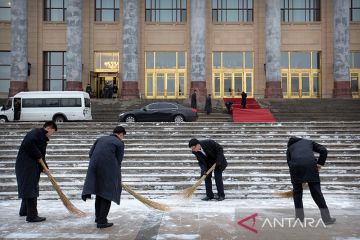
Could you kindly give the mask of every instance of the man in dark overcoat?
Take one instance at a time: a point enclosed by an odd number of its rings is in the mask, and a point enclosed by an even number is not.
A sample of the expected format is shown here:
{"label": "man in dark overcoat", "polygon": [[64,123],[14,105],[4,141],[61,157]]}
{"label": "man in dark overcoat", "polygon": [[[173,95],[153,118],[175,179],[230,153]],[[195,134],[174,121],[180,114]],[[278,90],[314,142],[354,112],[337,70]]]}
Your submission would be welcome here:
{"label": "man in dark overcoat", "polygon": [[243,91],[241,94],[241,95],[242,101],[241,99],[242,108],[246,108],[247,94]]}
{"label": "man in dark overcoat", "polygon": [[197,109],[197,93],[196,95],[197,91],[195,89],[193,93],[191,96],[191,108]]}
{"label": "man in dark overcoat", "polygon": [[122,188],[121,183],[121,164],[124,154],[124,144],[123,139],[126,132],[122,126],[118,126],[114,128],[113,133],[109,136],[104,136],[97,139],[91,148],[89,153],[90,161],[82,193],[82,198],[85,202],[87,198],[91,198],[91,194],[96,194],[95,205],[95,220],[98,228],[105,228],[110,227],[114,224],[108,222],[107,217],[112,201],[119,205]]}
{"label": "man in dark overcoat", "polygon": [[[210,139],[200,141],[194,138],[189,141],[189,148],[191,148],[192,152],[196,157],[201,170],[201,176],[205,174],[209,168],[210,169],[216,162],[216,166],[214,171],[216,187],[217,187],[218,196],[217,200],[221,201],[225,199],[225,196],[223,184],[222,173],[227,166],[227,162],[223,152],[223,147],[215,141]],[[213,174],[211,172],[205,179],[206,193],[206,197],[201,200],[208,201],[214,199],[214,195],[212,189],[212,183],[211,179]]]}
{"label": "man in dark overcoat", "polygon": [[22,200],[19,215],[22,216],[26,216],[26,221],[31,222],[38,222],[45,221],[46,217],[39,217],[37,209],[37,198],[39,195],[39,187],[40,173],[43,171],[49,174],[48,170],[43,169],[39,161],[41,158],[47,166],[45,158],[47,143],[50,137],[57,129],[56,123],[52,121],[47,121],[43,126],[43,128],[36,128],[27,133],[22,142],[18,152],[15,168],[18,188],[18,195]]}
{"label": "man in dark overcoat", "polygon": [[206,97],[205,107],[204,111],[205,110],[207,114],[210,114],[212,111],[212,105],[211,94],[208,94],[207,99]]}
{"label": "man in dark overcoat", "polygon": [[[304,212],[302,200],[303,190],[302,184],[307,182],[313,199],[319,208],[323,222],[326,224],[332,224],[337,220],[331,217],[325,200],[321,191],[319,172],[320,168],[324,165],[327,157],[327,150],[324,146],[313,141],[296,137],[290,137],[287,148],[287,162],[289,167],[293,189],[293,196],[295,208],[295,218],[304,221]],[[319,157],[317,160],[313,152],[319,153]]]}

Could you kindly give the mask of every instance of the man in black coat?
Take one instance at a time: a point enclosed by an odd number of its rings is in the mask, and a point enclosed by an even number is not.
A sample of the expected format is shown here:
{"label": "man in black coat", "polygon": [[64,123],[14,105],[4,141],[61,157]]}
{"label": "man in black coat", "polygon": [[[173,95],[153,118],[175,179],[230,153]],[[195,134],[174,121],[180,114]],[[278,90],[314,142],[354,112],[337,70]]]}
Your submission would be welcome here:
{"label": "man in black coat", "polygon": [[39,217],[37,209],[37,198],[39,195],[39,183],[41,170],[48,174],[47,170],[43,169],[39,161],[41,158],[47,166],[45,159],[47,143],[50,137],[57,129],[56,123],[52,121],[47,121],[43,126],[43,128],[36,128],[27,133],[22,142],[17,156],[15,168],[18,188],[18,195],[22,200],[19,215],[22,216],[26,216],[26,221],[31,222],[38,222],[45,221],[46,217]]}
{"label": "man in black coat", "polygon": [[[308,183],[312,198],[320,209],[322,219],[325,224],[333,224],[336,220],[335,218],[331,218],[326,202],[321,191],[319,172],[320,168],[324,165],[327,157],[327,149],[323,146],[313,141],[295,137],[290,137],[287,150],[287,162],[290,170],[291,180],[293,187],[293,194],[295,209],[295,218],[304,221],[304,212],[302,198],[303,190],[302,183]],[[314,151],[320,154],[318,159],[315,158]]]}
{"label": "man in black coat", "polygon": [[208,115],[209,114],[212,112],[212,105],[211,94],[208,94],[207,99],[206,97],[205,107],[204,109]]}
{"label": "man in black coat", "polygon": [[91,148],[89,153],[90,161],[82,194],[82,198],[85,202],[87,198],[91,198],[91,194],[96,194],[95,205],[95,220],[98,228],[104,228],[111,227],[114,223],[109,223],[107,219],[112,200],[119,205],[122,188],[121,183],[121,163],[123,159],[124,151],[124,144],[123,139],[126,133],[125,129],[121,125],[114,128],[113,133],[109,136],[104,136],[97,139]]}
{"label": "man in black coat", "polygon": [[197,91],[195,89],[193,93],[191,96],[191,108],[197,109],[197,93],[196,95]]}
{"label": "man in black coat", "polygon": [[[192,152],[196,157],[198,161],[201,171],[201,175],[205,175],[208,169],[210,169],[216,162],[216,166],[214,171],[216,187],[217,187],[218,196],[217,200],[221,201],[225,199],[224,189],[223,184],[222,173],[227,166],[227,162],[223,152],[223,147],[219,144],[213,140],[209,139],[200,141],[194,138],[189,141],[189,148],[191,148]],[[211,172],[205,179],[206,193],[206,197],[201,200],[208,201],[214,199],[214,195],[212,189],[212,183],[211,179],[213,174]]]}
{"label": "man in black coat", "polygon": [[246,108],[246,105],[247,95],[244,91],[241,93],[242,101],[241,99],[242,108]]}

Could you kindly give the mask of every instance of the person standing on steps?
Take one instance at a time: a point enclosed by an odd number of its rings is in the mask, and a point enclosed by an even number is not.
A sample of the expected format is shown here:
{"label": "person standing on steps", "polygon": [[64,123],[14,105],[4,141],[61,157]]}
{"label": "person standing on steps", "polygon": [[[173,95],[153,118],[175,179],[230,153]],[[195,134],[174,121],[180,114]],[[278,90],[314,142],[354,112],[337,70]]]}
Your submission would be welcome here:
{"label": "person standing on steps", "polygon": [[[200,141],[195,138],[190,140],[188,145],[192,152],[196,157],[198,161],[201,171],[201,176],[203,176],[207,171],[209,169],[216,163],[216,166],[214,170],[215,180],[216,185],[218,194],[218,198],[215,199],[222,202],[225,198],[224,188],[223,184],[222,173],[226,168],[228,164],[224,155],[223,151],[223,147],[215,141],[211,139],[204,140]],[[212,189],[212,183],[211,179],[213,174],[211,172],[205,179],[206,193],[206,197],[201,200],[208,201],[214,199],[214,195]]]}
{"label": "person standing on steps", "polygon": [[242,108],[246,108],[247,94],[243,91],[241,94],[241,95],[242,101],[241,99]]}
{"label": "person standing on steps", "polygon": [[205,107],[205,111],[208,116],[212,111],[212,105],[211,94],[208,94],[207,99],[206,97]]}
{"label": "person standing on steps", "polygon": [[121,181],[121,164],[124,154],[124,144],[123,140],[126,133],[125,129],[121,125],[114,128],[113,133],[109,136],[104,136],[97,139],[91,148],[89,153],[90,161],[82,193],[82,198],[85,202],[87,198],[91,198],[91,194],[96,194],[95,205],[95,221],[97,224],[97,228],[105,228],[113,226],[113,223],[109,223],[107,218],[111,205],[111,201],[120,204],[120,198],[122,190]]}
{"label": "person standing on steps", "polygon": [[44,124],[42,128],[36,128],[27,133],[23,140],[19,149],[16,161],[15,168],[18,190],[18,195],[22,200],[19,215],[22,216],[26,216],[26,222],[41,222],[46,220],[46,217],[38,217],[37,204],[37,198],[39,195],[39,185],[40,175],[42,171],[47,174],[50,173],[48,169],[43,169],[39,161],[42,159],[47,167],[47,164],[45,159],[47,143],[49,139],[57,129],[57,124],[53,121],[49,121]]}
{"label": "person standing on steps", "polygon": [[197,109],[197,92],[195,89],[193,93],[191,96],[191,108]]}
{"label": "person standing on steps", "polygon": [[[325,163],[327,156],[327,150],[324,146],[313,141],[292,136],[289,140],[287,146],[287,162],[290,170],[291,180],[293,187],[293,196],[295,208],[295,218],[303,222],[304,220],[304,212],[302,199],[303,193],[302,184],[307,182],[313,199],[319,208],[323,222],[327,225],[335,223],[336,219],[331,217],[325,200],[321,191],[319,171]],[[319,158],[315,159],[314,152],[319,153]]]}

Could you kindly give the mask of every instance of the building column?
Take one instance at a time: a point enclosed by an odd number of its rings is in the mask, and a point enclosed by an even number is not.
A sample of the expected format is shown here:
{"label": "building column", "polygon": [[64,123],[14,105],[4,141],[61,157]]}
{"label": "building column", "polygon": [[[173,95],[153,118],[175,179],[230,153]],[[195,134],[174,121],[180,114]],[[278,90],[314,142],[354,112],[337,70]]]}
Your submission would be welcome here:
{"label": "building column", "polygon": [[66,38],[67,43],[66,62],[66,90],[71,91],[83,91],[82,82],[82,40],[83,36],[82,31],[82,0],[72,0],[68,2],[66,13],[66,21],[67,25]]}
{"label": "building column", "polygon": [[282,98],[281,79],[281,21],[280,11],[281,5],[281,0],[266,0],[265,28],[266,40],[266,64],[265,71],[266,79],[265,98]]}
{"label": "building column", "polygon": [[123,74],[121,94],[121,98],[126,99],[134,99],[139,98],[139,91],[138,82],[139,78],[138,73],[138,44],[139,38],[138,34],[139,24],[139,0],[124,0],[123,5],[123,52],[123,60],[122,58],[123,66],[122,70]]}
{"label": "building column", "polygon": [[349,32],[349,18],[350,0],[333,0],[334,24],[334,28],[333,32],[334,36],[333,50],[334,54],[333,56],[334,68],[334,81],[333,98],[350,98],[352,97],[350,85],[350,79],[349,75],[350,67]]}
{"label": "building column", "polygon": [[194,1],[190,1],[191,27],[191,67],[190,80],[191,82],[189,95],[191,96],[193,90],[197,90],[197,93],[200,98],[205,98],[207,94],[206,83],[206,0],[198,0]]}
{"label": "building column", "polygon": [[28,48],[27,44],[28,40],[27,13],[27,0],[12,0],[11,3],[11,79],[10,83],[9,96],[13,96],[19,92],[28,90],[27,82],[28,76]]}

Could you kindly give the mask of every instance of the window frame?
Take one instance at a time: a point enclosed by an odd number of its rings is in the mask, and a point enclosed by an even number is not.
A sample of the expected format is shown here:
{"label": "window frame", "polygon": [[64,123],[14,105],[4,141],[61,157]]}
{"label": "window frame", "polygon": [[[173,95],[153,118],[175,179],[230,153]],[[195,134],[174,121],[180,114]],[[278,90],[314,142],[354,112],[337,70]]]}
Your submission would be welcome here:
{"label": "window frame", "polygon": [[[56,7],[52,7],[52,2],[56,0],[44,0],[44,8],[43,21],[50,22],[65,22],[66,20],[66,13],[67,5],[66,1],[68,0],[62,0],[62,8]],[[52,14],[51,14],[53,9],[54,11],[55,9],[58,10],[58,9],[62,9],[62,20],[52,20],[51,18]],[[47,6],[47,2],[51,3],[50,4],[50,6]],[[47,14],[47,12],[49,9],[49,14]]]}
{"label": "window frame", "polygon": [[[11,20],[11,4],[10,0],[9,0],[8,5],[4,6],[1,6],[0,4],[0,9],[6,10],[9,11],[9,19],[0,19],[0,23],[2,21],[6,22],[10,22]],[[5,16],[5,14],[0,14],[3,16]],[[10,2],[10,6],[9,4]]]}
{"label": "window frame", "polygon": [[[145,23],[186,23],[187,21],[187,1],[185,0],[172,0],[171,3],[171,8],[162,8],[161,5],[161,0],[146,0],[145,3]],[[171,11],[171,21],[162,21],[161,18],[161,12],[163,12],[164,11]],[[150,3],[150,7],[148,7],[148,3]],[[183,6],[183,3],[185,3],[185,6]],[[175,2],[175,6],[174,8],[174,4]]]}
{"label": "window frame", "polygon": [[[62,90],[65,90],[66,84],[66,77],[65,79],[66,73],[66,52],[64,51],[44,51],[43,56],[43,91],[52,91],[51,89],[51,85],[53,80],[61,80],[62,84]],[[51,67],[59,67],[61,66],[62,68],[62,78],[51,78]],[[51,64],[51,54],[54,53],[62,53],[62,64]],[[57,90],[52,90],[55,91]]]}
{"label": "window frame", "polygon": [[[353,18],[353,10],[359,10],[360,12],[360,6],[355,8],[354,6],[353,8],[353,1],[355,0],[351,0],[350,11],[350,22],[360,23],[360,17],[359,15],[359,20],[354,21]],[[360,16],[360,13],[359,14]]]}
{"label": "window frame", "polygon": [[[321,0],[301,0],[305,2],[305,7],[292,7],[294,6],[294,2],[298,1],[302,1],[300,0],[282,0],[281,3],[281,10],[280,8],[281,14],[281,19],[282,23],[302,23],[307,22],[305,23],[314,22],[321,22]],[[303,21],[295,21],[294,19],[294,15],[295,17],[294,11],[304,11],[305,13],[305,20]],[[315,12],[319,13],[318,14],[318,18],[316,20],[315,17]],[[314,5],[318,5],[318,8],[314,7]],[[312,6],[311,5],[310,7],[311,3],[313,3]]]}
{"label": "window frame", "polygon": [[[9,86],[10,88],[11,74],[11,51],[0,51],[0,53],[8,53],[9,57],[7,64],[4,61],[4,64],[1,60],[0,62],[0,66],[3,67],[8,67],[10,72],[10,74],[9,78],[4,78],[2,74],[0,74],[0,81],[9,81]],[[8,92],[8,89],[7,89],[3,92]],[[0,92],[2,92],[1,89]]]}
{"label": "window frame", "polygon": [[[212,3],[212,22],[215,23],[252,23],[254,20],[254,1],[252,0],[237,0],[238,6],[238,8],[227,8],[228,3],[227,1],[229,0],[212,0],[211,5]],[[237,11],[237,16],[238,20],[236,21],[229,21],[227,20],[227,16],[229,11]],[[214,5],[214,1],[216,1],[217,5],[215,9]],[[251,7],[249,7],[250,3],[251,1]],[[251,15],[251,18],[248,16]],[[239,7],[242,6],[241,8]],[[239,18],[241,17],[242,19]]]}
{"label": "window frame", "polygon": [[[95,1],[94,14],[94,21],[99,23],[103,22],[108,23],[115,22],[119,22],[120,16],[120,0],[93,0]],[[103,20],[103,10],[113,10],[113,20]],[[103,2],[106,1],[113,1],[113,8],[106,8],[108,7],[103,8]],[[100,19],[97,19],[97,11],[101,12],[100,13]],[[97,2],[100,1],[100,7],[97,6]],[[118,9],[117,7],[118,5]]]}

